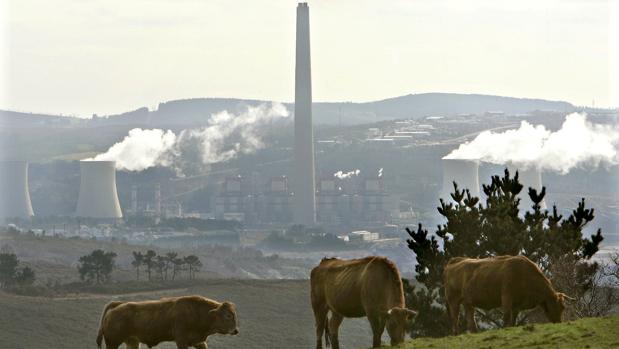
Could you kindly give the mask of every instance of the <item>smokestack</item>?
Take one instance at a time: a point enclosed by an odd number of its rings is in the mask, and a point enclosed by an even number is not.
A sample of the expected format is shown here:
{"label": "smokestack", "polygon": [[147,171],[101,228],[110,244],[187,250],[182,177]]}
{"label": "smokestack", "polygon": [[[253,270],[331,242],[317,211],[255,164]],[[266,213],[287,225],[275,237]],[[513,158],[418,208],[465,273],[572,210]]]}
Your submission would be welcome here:
{"label": "smokestack", "polygon": [[453,191],[453,182],[455,181],[458,185],[459,190],[465,189],[469,189],[472,196],[480,197],[480,189],[478,177],[478,163],[476,160],[454,159],[448,159],[442,158],[443,170],[443,184],[441,196],[444,200],[451,200],[450,192],[451,194]]}
{"label": "smokestack", "polygon": [[161,219],[161,207],[162,209],[161,200],[161,187],[160,183],[156,183],[155,188],[155,215],[157,219]]}
{"label": "smokestack", "polygon": [[76,212],[76,216],[80,217],[99,218],[122,218],[122,214],[117,194],[115,165],[115,161],[80,161],[80,167],[81,177],[78,201]]}
{"label": "smokestack", "polygon": [[296,59],[295,82],[295,157],[294,174],[294,222],[298,224],[311,225],[315,224],[316,218],[314,152],[312,118],[311,67],[310,52],[309,17],[309,9],[307,3],[299,3],[297,9],[296,36]]}
{"label": "smokestack", "polygon": [[[530,209],[533,204],[528,194],[529,187],[530,187],[538,191],[538,195],[542,188],[542,181],[541,170],[535,167],[521,168],[515,165],[510,164],[506,166],[510,172],[510,176],[515,176],[517,171],[519,175],[519,182],[523,185],[523,189],[518,196],[521,200],[520,205],[520,210],[525,211]],[[546,204],[544,199],[540,204],[541,209],[546,209]]]}
{"label": "smokestack", "polygon": [[0,219],[7,218],[29,218],[34,215],[29,194],[28,181],[28,163],[24,161],[2,161],[0,164]]}
{"label": "smokestack", "polygon": [[137,205],[138,207],[137,198],[137,185],[132,185],[131,194],[131,210],[133,215],[137,215]]}

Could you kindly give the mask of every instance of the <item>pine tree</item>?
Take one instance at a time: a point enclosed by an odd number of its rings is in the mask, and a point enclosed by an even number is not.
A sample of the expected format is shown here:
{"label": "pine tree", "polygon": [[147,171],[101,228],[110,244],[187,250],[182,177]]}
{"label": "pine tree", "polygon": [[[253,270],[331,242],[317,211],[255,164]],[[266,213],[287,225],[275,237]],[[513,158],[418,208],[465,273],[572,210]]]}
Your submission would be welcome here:
{"label": "pine tree", "polygon": [[136,280],[140,281],[139,280],[140,276],[140,268],[144,263],[144,256],[141,252],[137,251],[133,251],[132,253],[133,257],[132,266],[137,269],[136,270]]}

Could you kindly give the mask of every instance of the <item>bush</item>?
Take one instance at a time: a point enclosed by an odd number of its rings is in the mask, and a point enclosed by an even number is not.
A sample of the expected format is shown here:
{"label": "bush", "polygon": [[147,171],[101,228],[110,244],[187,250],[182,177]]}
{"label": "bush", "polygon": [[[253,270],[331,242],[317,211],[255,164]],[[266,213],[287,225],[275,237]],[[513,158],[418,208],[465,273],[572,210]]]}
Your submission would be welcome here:
{"label": "bush", "polygon": [[91,254],[80,257],[79,261],[78,270],[81,279],[90,283],[94,282],[98,284],[109,281],[111,273],[115,266],[115,261],[116,253],[112,252],[104,252],[103,250],[97,249],[92,252]]}
{"label": "bush", "polygon": [[0,288],[6,288],[16,286],[25,286],[32,285],[35,280],[35,272],[30,267],[26,266],[19,268],[20,261],[19,261],[14,253],[6,252],[0,254]]}

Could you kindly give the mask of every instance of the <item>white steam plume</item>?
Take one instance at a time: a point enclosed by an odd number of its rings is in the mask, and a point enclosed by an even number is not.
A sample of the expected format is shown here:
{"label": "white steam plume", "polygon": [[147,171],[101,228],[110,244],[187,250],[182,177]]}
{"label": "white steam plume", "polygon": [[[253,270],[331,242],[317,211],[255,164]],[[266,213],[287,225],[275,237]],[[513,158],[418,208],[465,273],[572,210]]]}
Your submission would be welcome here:
{"label": "white steam plume", "polygon": [[481,133],[472,141],[463,144],[443,158],[448,159],[476,159],[497,164],[506,164],[511,163],[523,168],[531,167],[558,172],[564,174],[576,167],[597,167],[601,165],[613,165],[619,163],[619,125],[609,125],[595,124],[588,121],[586,114],[572,113],[566,117],[560,129],[554,132],[549,131],[542,125],[534,126],[523,120],[520,128],[497,133],[488,130]]}
{"label": "white steam plume", "polygon": [[360,170],[358,169],[348,172],[343,172],[341,169],[332,175],[340,179],[344,179],[349,178],[353,176],[357,176],[360,174]]}
{"label": "white steam plume", "polygon": [[116,168],[131,171],[140,171],[153,166],[168,166],[170,163],[170,159],[163,155],[170,153],[176,143],[177,139],[176,135],[170,130],[164,131],[160,129],[146,129],[136,128],[129,131],[128,135],[121,141],[110,147],[107,152],[85,160],[106,161],[116,161]]}
{"label": "white steam plume", "polygon": [[288,117],[289,113],[282,103],[271,103],[247,108],[247,112],[237,115],[224,111],[211,115],[207,126],[199,129],[190,129],[181,131],[178,135],[169,130],[165,131],[158,129],[143,130],[138,128],[130,130],[128,135],[121,141],[109,148],[107,152],[85,160],[115,160],[117,169],[133,171],[139,171],[156,166],[176,166],[184,156],[189,157],[195,153],[199,154],[196,161],[206,164],[230,160],[240,154],[251,153],[265,146],[259,135],[260,127],[275,119]]}

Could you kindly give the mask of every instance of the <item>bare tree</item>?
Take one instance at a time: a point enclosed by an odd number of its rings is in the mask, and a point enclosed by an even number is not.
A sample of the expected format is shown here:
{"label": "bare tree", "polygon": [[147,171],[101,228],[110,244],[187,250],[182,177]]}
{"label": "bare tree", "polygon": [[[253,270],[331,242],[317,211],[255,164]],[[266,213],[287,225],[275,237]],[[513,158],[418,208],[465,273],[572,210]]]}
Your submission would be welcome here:
{"label": "bare tree", "polygon": [[[568,257],[563,258],[560,263],[554,263],[549,270],[554,286],[576,299],[569,306],[566,314],[570,318],[594,317],[607,315],[619,301],[616,288],[619,284],[619,280],[617,277],[617,265],[612,262],[608,262],[602,261],[590,263],[584,263],[575,258]],[[619,255],[616,255],[616,261],[619,262]]]}

